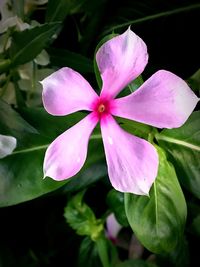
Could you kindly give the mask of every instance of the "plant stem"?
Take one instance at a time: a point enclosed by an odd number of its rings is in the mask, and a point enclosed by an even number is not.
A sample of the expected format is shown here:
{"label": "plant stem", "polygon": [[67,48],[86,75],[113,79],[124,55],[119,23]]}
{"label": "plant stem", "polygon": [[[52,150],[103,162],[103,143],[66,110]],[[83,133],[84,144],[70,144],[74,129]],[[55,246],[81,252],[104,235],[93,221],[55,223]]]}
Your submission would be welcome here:
{"label": "plant stem", "polygon": [[103,267],[110,267],[109,259],[107,251],[107,246],[106,241],[105,239],[100,237],[100,238],[97,239],[96,242],[97,247],[99,256],[102,263]]}
{"label": "plant stem", "polygon": [[143,22],[155,19],[162,17],[163,17],[180,13],[184,12],[189,11],[200,8],[200,4],[194,4],[192,5],[191,5],[179,8],[173,10],[165,11],[155,14],[140,18],[139,19],[131,20],[128,22],[123,23],[119,25],[113,27],[108,30],[104,31],[104,34],[107,34],[117,29],[118,29],[129,26],[132,24],[142,23]]}

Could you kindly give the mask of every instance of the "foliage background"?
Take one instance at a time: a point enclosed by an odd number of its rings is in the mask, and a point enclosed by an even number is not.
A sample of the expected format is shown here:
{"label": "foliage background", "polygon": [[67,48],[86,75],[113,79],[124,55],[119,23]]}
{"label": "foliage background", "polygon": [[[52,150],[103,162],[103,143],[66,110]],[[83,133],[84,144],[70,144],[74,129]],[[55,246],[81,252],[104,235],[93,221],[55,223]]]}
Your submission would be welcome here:
{"label": "foliage background", "polygon": [[[32,5],[30,13],[20,18],[27,22],[35,20],[41,24],[52,22],[48,41],[45,48],[50,57],[50,63],[47,65],[48,69],[54,70],[63,66],[69,66],[81,72],[90,82],[94,88],[98,88],[93,69],[93,59],[96,46],[104,36],[112,32],[121,33],[130,25],[132,30],[138,34],[147,44],[149,55],[149,62],[143,74],[144,80],[159,69],[168,69],[190,82],[197,95],[199,94],[199,78],[193,79],[189,78],[199,69],[199,52],[200,42],[198,37],[200,10],[199,1],[180,0],[152,1],[146,0],[142,1],[82,0],[63,0],[59,1],[51,0],[48,5]],[[47,267],[54,266],[82,266],[85,258],[79,254],[80,245],[83,239],[67,224],[63,214],[65,206],[74,194],[87,187],[85,202],[92,208],[97,218],[101,217],[107,210],[109,205],[108,193],[111,189],[106,172],[106,167],[102,150],[102,144],[100,140],[91,140],[90,150],[86,168],[76,177],[64,185],[48,180],[42,186],[42,163],[45,150],[34,151],[25,155],[16,154],[14,161],[12,156],[2,160],[0,166],[0,175],[5,178],[0,182],[1,188],[5,188],[1,193],[0,226],[1,231],[0,244],[0,266],[6,267],[13,266]],[[13,40],[13,52],[4,52],[0,59],[15,58],[15,66],[9,65],[7,69],[1,69],[6,75],[12,70],[12,81],[15,85],[15,95],[18,103],[0,103],[0,130],[2,134],[12,134],[19,138],[19,150],[47,144],[65,129],[81,118],[82,114],[65,118],[52,118],[43,111],[41,102],[37,92],[30,92],[32,87],[22,90],[16,86],[21,79],[17,73],[20,66],[36,57],[33,51],[30,60],[26,58],[29,53],[22,54],[19,58],[15,57],[18,46],[23,38],[15,36],[11,33]],[[199,259],[198,250],[200,231],[200,217],[199,187],[196,194],[187,190],[187,183],[186,187],[182,186],[188,209],[188,214],[185,231],[184,249],[176,249],[169,255],[154,255],[145,248],[141,258],[145,260],[150,257],[157,258],[153,262],[160,266],[195,266]],[[91,266],[101,266],[95,251],[89,252],[83,250],[84,254],[90,258]],[[127,260],[129,256],[127,247],[118,247],[119,255],[122,261]],[[12,4],[21,8],[25,7],[26,2],[14,0]],[[125,226],[124,241],[131,236],[131,229]],[[137,262],[129,266],[151,266],[144,262]],[[162,13],[160,17],[148,19],[149,15]],[[169,10],[173,11],[179,9],[176,13],[166,15]],[[5,84],[4,77],[1,75],[1,87]],[[187,6],[194,6],[194,8],[184,10]],[[14,166],[16,176],[11,175]],[[46,68],[37,65],[38,69]],[[37,76],[34,81],[38,83]],[[31,98],[33,102],[27,102]],[[58,34],[52,38],[54,33]],[[60,21],[59,26],[56,21]],[[8,102],[8,98],[3,100]],[[82,263],[78,259],[82,259]]]}

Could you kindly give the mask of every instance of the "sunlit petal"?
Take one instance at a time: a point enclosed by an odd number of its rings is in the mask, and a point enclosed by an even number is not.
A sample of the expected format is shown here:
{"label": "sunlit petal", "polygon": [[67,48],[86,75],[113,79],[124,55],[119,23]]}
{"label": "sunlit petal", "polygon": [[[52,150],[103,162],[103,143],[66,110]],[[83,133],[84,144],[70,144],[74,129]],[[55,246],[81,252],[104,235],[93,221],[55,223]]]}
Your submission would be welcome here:
{"label": "sunlit petal", "polygon": [[97,64],[99,68],[102,80],[103,81],[102,96],[106,96],[107,98],[114,97],[128,84],[143,72],[148,60],[147,48],[146,45],[140,37],[139,37],[133,32],[129,28],[126,32],[118,36],[113,38],[102,45],[98,51],[96,55]]}
{"label": "sunlit petal", "polygon": [[86,159],[87,154],[88,142],[91,134],[93,130],[97,123],[97,120],[93,113],[91,113],[86,117],[75,125],[59,136],[51,143],[46,152],[44,162],[44,177],[48,176],[56,180],[63,180],[71,177],[75,175],[83,166]]}
{"label": "sunlit petal", "polygon": [[180,127],[188,118],[194,109],[196,105],[199,100],[196,96],[188,86],[186,82],[174,74],[168,71],[160,70],[150,77],[140,88],[130,95],[125,97],[114,100],[114,104],[115,108],[113,108],[112,113],[114,115],[130,119],[151,125],[156,127],[163,128],[173,128]]}
{"label": "sunlit petal", "polygon": [[128,192],[137,194],[142,195],[147,195],[150,189],[150,188],[156,177],[158,168],[158,156],[155,148],[149,143],[145,140],[141,139],[130,134],[121,129],[112,116],[108,116],[101,121],[101,127],[104,146],[108,168],[108,172],[110,180],[114,188],[119,191],[124,192]]}
{"label": "sunlit petal", "polygon": [[45,109],[52,115],[65,115],[81,110],[91,110],[93,102],[98,98],[97,94],[95,92],[86,80],[77,72],[69,68],[64,67],[55,72],[46,78],[41,82],[43,86],[43,101]]}

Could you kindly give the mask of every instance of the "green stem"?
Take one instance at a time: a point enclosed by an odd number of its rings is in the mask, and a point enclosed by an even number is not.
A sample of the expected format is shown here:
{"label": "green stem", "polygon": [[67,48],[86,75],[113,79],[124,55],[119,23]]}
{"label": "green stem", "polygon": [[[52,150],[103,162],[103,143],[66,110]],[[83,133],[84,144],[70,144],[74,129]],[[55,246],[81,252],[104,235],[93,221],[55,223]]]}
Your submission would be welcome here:
{"label": "green stem", "polygon": [[4,85],[3,85],[1,89],[0,87],[0,97],[2,97],[6,91],[7,88],[10,81],[10,76],[11,78],[10,74],[9,74],[6,79],[6,81]]}
{"label": "green stem", "polygon": [[132,24],[135,24],[144,22],[155,19],[163,17],[180,13],[184,12],[189,11],[200,8],[200,4],[195,4],[191,5],[179,8],[173,10],[165,11],[155,14],[151,15],[141,18],[133,20],[131,20],[128,22],[123,23],[119,25],[115,26],[108,30],[104,31],[104,34],[107,34],[114,30],[129,26]]}
{"label": "green stem", "polygon": [[8,71],[11,64],[11,60],[9,59],[4,59],[6,60],[1,60],[0,63],[0,74],[4,72]]}
{"label": "green stem", "polygon": [[100,238],[96,240],[96,243],[98,251],[99,256],[102,263],[103,267],[110,267],[109,259],[108,254],[106,240],[102,238]]}

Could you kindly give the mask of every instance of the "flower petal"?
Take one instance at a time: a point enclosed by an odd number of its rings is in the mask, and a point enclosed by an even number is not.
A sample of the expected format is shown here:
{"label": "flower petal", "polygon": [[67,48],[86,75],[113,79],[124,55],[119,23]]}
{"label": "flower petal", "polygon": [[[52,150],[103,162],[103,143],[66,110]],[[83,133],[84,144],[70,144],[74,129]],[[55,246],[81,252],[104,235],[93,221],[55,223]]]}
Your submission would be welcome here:
{"label": "flower petal", "polygon": [[196,96],[188,86],[186,82],[174,74],[168,71],[160,70],[153,75],[137,90],[133,93],[128,96],[114,100],[114,107],[112,110],[112,114],[117,116],[126,118],[151,125],[156,127],[163,128],[172,128],[181,127],[188,118],[192,112],[196,105],[199,100]]}
{"label": "flower petal", "polygon": [[122,229],[122,225],[119,224],[114,214],[115,213],[110,213],[106,220],[107,235],[110,240],[116,242],[117,240],[117,236],[121,229]]}
{"label": "flower petal", "polygon": [[17,141],[15,137],[10,136],[0,135],[0,159],[5,157],[11,154],[16,147],[17,143]]}
{"label": "flower petal", "polygon": [[97,95],[90,85],[80,74],[73,70],[69,68],[65,67],[55,72],[46,78],[41,82],[43,86],[43,100],[44,106],[47,111],[48,112],[53,115],[66,115],[74,112],[80,110],[92,110],[91,106],[98,97]]}
{"label": "flower petal", "polygon": [[156,177],[158,168],[158,156],[155,148],[149,143],[147,141],[134,136],[126,132],[122,129],[119,126],[115,121],[112,116],[106,116],[101,122],[101,127],[104,146],[108,168],[108,172],[110,180],[114,188],[119,191],[124,192],[128,192],[137,194],[142,195],[147,195],[150,189],[150,188]]}
{"label": "flower petal", "polygon": [[87,150],[89,138],[93,130],[96,125],[98,120],[96,118],[93,113],[89,114],[89,115],[72,127],[59,136],[51,143],[46,152],[44,162],[44,177],[48,176],[56,180],[63,180],[71,177],[78,173],[82,167],[86,159],[87,154]]}
{"label": "flower petal", "polygon": [[113,38],[102,45],[98,51],[96,55],[96,59],[98,67],[100,71],[102,80],[103,82],[102,95],[108,98],[113,98],[127,85],[138,76],[142,73],[147,63],[148,59],[147,49],[146,45],[141,38],[140,38],[133,32],[129,28],[126,32],[118,36]]}

